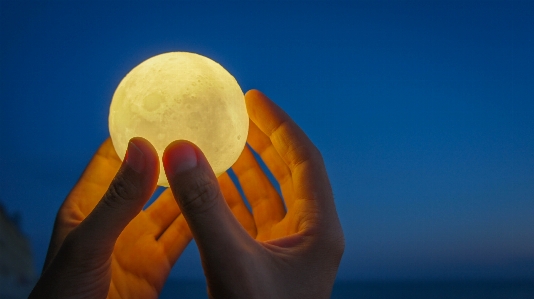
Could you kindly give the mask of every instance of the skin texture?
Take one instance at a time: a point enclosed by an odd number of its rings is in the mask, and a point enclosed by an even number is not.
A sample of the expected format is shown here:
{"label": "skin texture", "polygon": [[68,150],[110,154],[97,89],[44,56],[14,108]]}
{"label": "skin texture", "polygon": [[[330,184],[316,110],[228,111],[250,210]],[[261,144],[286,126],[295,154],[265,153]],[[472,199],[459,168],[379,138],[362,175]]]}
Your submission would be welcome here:
{"label": "skin texture", "polygon": [[[90,162],[80,179],[61,206],[56,219],[43,273],[29,298],[107,298],[157,298],[172,267],[192,237],[187,225],[170,191],[165,191],[146,211],[140,211],[155,189],[157,177],[159,172],[156,152],[149,142],[140,138],[133,138],[129,146],[126,161],[134,156],[141,160],[141,171],[137,172],[126,162],[121,164],[109,139],[104,142]],[[132,151],[141,151],[141,157],[132,155]],[[135,146],[132,150],[132,142]]]}
{"label": "skin texture", "polygon": [[[247,93],[245,98],[250,119],[250,129],[247,142],[261,157],[280,185],[283,200],[271,184],[247,147],[232,168],[237,176],[244,193],[252,208],[252,215],[248,212],[236,188],[226,176],[219,177],[219,185],[201,151],[194,145],[185,141],[176,141],[168,146],[163,157],[163,163],[173,193],[187,221],[198,246],[208,285],[208,292],[211,298],[329,298],[342,254],[344,250],[344,237],[335,207],[333,195],[322,158],[318,150],[300,128],[277,106],[259,91],[252,90]],[[193,149],[195,155],[186,154]]]}
{"label": "skin texture", "polygon": [[[131,139],[123,164],[118,158],[109,139],[104,142],[59,210],[42,275],[29,298],[157,298],[172,267],[193,236],[199,248],[211,298],[329,298],[344,247],[344,238],[335,207],[332,192],[321,155],[304,133],[284,112],[260,92],[254,90],[247,93],[245,97],[250,120],[249,144],[233,167],[245,195],[252,208],[251,214],[231,179],[225,173],[217,179],[200,149],[186,141],[175,141],[168,146],[163,156],[165,171],[171,186],[147,210],[141,210],[155,189],[159,170],[157,153],[147,140],[140,138]],[[278,194],[259,166],[250,148],[258,153],[280,185],[282,196]]]}

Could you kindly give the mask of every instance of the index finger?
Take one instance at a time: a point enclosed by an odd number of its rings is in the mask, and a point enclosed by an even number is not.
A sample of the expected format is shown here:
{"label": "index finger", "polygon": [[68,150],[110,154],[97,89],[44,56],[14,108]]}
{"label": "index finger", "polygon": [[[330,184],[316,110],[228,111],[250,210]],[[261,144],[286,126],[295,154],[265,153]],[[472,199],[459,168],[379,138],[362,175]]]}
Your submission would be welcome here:
{"label": "index finger", "polygon": [[[289,168],[294,185],[294,191],[295,201],[306,201],[304,206],[310,207],[309,203],[320,210],[314,212],[331,211],[335,212],[334,202],[332,192],[322,157],[319,151],[303,131],[282,109],[260,92],[256,90],[250,90],[245,96],[249,117],[256,124],[259,129],[269,137],[273,145],[282,159]],[[264,162],[268,164],[269,160]]]}
{"label": "index finger", "polygon": [[106,192],[110,184],[121,166],[121,161],[116,152],[109,137],[99,148],[83,172],[77,183],[70,192],[60,208],[58,213],[53,235],[51,239],[48,253],[45,262],[45,268],[49,265],[66,236],[72,229],[87,217],[97,204]]}
{"label": "index finger", "polygon": [[66,209],[71,205],[76,205],[84,218],[90,213],[106,192],[110,184],[121,165],[121,160],[116,153],[109,137],[99,148],[89,163],[78,181],[66,199],[64,205]]}

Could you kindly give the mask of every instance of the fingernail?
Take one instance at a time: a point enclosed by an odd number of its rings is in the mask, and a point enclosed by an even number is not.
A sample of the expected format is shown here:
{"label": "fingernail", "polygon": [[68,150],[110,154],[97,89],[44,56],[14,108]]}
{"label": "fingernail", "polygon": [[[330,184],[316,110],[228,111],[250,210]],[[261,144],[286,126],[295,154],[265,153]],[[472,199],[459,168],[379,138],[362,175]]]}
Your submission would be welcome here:
{"label": "fingernail", "polygon": [[182,173],[191,169],[197,166],[197,157],[195,151],[192,146],[185,142],[174,148],[171,157],[170,162],[172,168],[176,174]]}
{"label": "fingernail", "polygon": [[128,147],[126,155],[126,163],[135,171],[139,173],[143,171],[145,164],[145,157],[143,153],[134,143],[130,141],[128,145]]}

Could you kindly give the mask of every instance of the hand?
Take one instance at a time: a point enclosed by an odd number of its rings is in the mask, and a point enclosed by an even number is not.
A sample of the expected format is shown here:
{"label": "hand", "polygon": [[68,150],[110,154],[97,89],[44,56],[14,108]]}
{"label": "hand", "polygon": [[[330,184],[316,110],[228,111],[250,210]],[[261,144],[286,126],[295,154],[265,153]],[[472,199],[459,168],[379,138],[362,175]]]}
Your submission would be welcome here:
{"label": "hand", "polygon": [[337,214],[329,181],[320,153],[299,127],[278,107],[259,91],[250,91],[245,95],[248,112],[251,120],[247,142],[262,158],[280,185],[283,199],[278,194],[261,169],[250,150],[246,148],[232,168],[237,176],[244,193],[252,208],[252,215],[247,209],[236,188],[226,174],[219,178],[219,184],[205,157],[195,145],[185,141],[176,141],[168,146],[162,159],[172,191],[189,226],[198,246],[211,298],[329,298],[344,247],[344,237]]}
{"label": "hand", "polygon": [[87,167],[80,179],[62,205],[58,213],[42,276],[35,287],[29,298],[157,298],[173,265],[192,238],[190,231],[170,191],[164,191],[147,210],[141,211],[155,189],[159,171],[158,157],[154,148],[143,138],[135,138],[130,141],[125,160],[122,164],[109,139],[104,142]]}

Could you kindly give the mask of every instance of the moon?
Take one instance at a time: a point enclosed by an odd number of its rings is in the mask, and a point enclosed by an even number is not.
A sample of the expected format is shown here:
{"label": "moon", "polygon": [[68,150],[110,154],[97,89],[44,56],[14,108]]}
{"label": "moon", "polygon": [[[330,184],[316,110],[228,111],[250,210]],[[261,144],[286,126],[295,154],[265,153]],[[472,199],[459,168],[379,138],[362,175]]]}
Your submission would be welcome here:
{"label": "moon", "polygon": [[112,142],[119,157],[124,157],[129,140],[134,137],[142,137],[148,140],[156,149],[160,158],[160,172],[157,185],[168,187],[169,185],[163,169],[161,158],[167,145],[176,140],[187,140],[197,145],[203,152],[218,177],[234,164],[245,146],[248,132],[249,120],[242,90],[234,77],[218,63],[206,57],[194,53],[182,52],[171,52],[158,55],[146,60],[131,70],[122,80],[114,93],[110,107],[109,120],[109,129]]}

